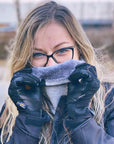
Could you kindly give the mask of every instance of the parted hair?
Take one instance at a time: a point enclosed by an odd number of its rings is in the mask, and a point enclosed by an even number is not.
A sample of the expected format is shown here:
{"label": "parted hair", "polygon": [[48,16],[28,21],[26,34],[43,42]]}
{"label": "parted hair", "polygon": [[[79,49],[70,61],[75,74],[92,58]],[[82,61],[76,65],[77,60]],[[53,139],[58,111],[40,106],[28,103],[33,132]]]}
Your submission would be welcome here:
{"label": "parted hair", "polygon": [[[94,50],[94,49],[88,39],[80,24],[70,10],[66,7],[53,1],[48,1],[50,2],[43,3],[34,8],[26,17],[20,25],[17,30],[15,38],[11,46],[11,52],[9,61],[11,78],[13,75],[13,73],[25,67],[33,51],[32,50],[32,44],[34,40],[34,36],[37,30],[48,24],[52,22],[56,22],[61,24],[66,28],[68,32],[75,41],[76,46],[77,45],[80,57],[80,59],[83,59],[88,63],[95,66],[97,70],[98,76],[100,80],[101,84],[101,86],[99,90],[94,96],[91,101],[90,106],[94,109],[95,113],[95,119],[98,124],[101,120],[104,112],[104,98],[105,96],[104,91],[102,85],[101,72],[99,68],[99,64],[97,63],[96,56]],[[52,118],[51,122],[42,128],[40,143],[48,144],[50,141],[51,125],[52,127],[53,115]],[[12,117],[12,119],[10,123],[9,124],[9,127],[13,127],[17,113],[15,113],[16,109],[16,107],[15,106],[12,110],[10,107],[11,107],[11,100],[7,99],[7,106],[9,110],[8,118],[7,120]],[[4,140],[3,138],[4,134],[10,133],[9,134],[9,138],[12,132],[7,130],[9,130],[8,128],[6,131],[6,125],[8,125],[7,121],[6,123],[5,121],[4,126],[2,132],[2,143]],[[48,107],[45,100],[44,105],[44,109],[51,115]]]}

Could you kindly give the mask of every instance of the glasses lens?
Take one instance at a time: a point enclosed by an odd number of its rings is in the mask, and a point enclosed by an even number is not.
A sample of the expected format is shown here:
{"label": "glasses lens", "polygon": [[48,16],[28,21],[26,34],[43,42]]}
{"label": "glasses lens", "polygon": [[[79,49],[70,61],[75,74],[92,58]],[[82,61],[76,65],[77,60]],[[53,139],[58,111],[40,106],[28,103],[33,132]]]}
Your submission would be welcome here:
{"label": "glasses lens", "polygon": [[73,58],[73,47],[66,47],[68,48],[63,48],[56,51],[51,55],[45,55],[47,54],[37,52],[33,53],[33,54],[30,59],[30,64],[35,67],[40,67],[45,66],[48,61],[46,60],[49,59],[51,56],[55,62],[58,63],[62,63]]}
{"label": "glasses lens", "polygon": [[33,54],[30,59],[30,61],[31,65],[37,67],[41,67],[45,65],[47,61],[47,56],[45,54],[41,53],[33,53]]}
{"label": "glasses lens", "polygon": [[58,50],[53,54],[54,60],[55,58],[58,63],[62,63],[73,58],[73,48],[63,48]]}

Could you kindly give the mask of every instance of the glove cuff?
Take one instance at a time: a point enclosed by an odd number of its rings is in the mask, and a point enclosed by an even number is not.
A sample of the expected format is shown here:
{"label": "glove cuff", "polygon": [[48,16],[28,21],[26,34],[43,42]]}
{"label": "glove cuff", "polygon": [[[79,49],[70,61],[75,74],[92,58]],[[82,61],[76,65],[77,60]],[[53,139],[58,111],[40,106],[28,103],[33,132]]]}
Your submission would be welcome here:
{"label": "glove cuff", "polygon": [[90,118],[94,117],[94,113],[91,109],[87,108],[88,109],[84,109],[83,108],[82,113],[78,114],[80,113],[74,115],[76,116],[73,117],[69,117],[71,116],[66,117],[64,120],[65,127],[69,130],[72,130],[80,125]]}
{"label": "glove cuff", "polygon": [[38,126],[42,127],[42,124],[43,126],[45,122],[49,122],[50,121],[50,117],[49,116],[45,111],[41,109],[40,111],[35,114],[35,112],[33,116],[33,114],[26,114],[25,124],[28,125]]}
{"label": "glove cuff", "polygon": [[48,114],[45,112],[45,114],[41,117],[42,116],[37,117],[39,116],[33,116],[29,114],[23,113],[19,114],[16,119],[15,126],[16,127],[22,131],[23,133],[27,133],[26,134],[36,138],[39,138],[40,136],[40,132],[41,128],[45,122],[49,122],[50,118]]}

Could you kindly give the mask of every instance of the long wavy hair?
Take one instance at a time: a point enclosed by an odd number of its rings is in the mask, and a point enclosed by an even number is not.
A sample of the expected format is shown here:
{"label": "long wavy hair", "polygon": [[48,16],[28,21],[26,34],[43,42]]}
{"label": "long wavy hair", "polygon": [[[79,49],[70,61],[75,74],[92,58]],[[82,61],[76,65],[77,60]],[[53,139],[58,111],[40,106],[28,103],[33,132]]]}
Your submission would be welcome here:
{"label": "long wavy hair", "polygon": [[[95,119],[97,123],[100,123],[104,112],[104,100],[105,96],[104,91],[102,85],[102,81],[101,77],[102,73],[99,68],[99,64],[97,63],[95,53],[93,48],[88,39],[81,26],[69,9],[64,6],[57,3],[53,1],[48,1],[50,2],[40,4],[29,13],[19,27],[13,43],[11,47],[10,63],[10,67],[11,77],[13,76],[13,73],[25,67],[31,55],[32,51],[32,43],[34,39],[35,32],[42,27],[49,23],[54,21],[55,22],[62,24],[67,30],[71,36],[75,41],[76,45],[77,45],[80,56],[80,59],[84,59],[86,62],[95,66],[97,70],[98,74],[98,78],[100,79],[101,85],[100,89],[99,90],[94,96],[91,101],[90,106],[94,109],[95,113]],[[8,118],[4,124],[2,132],[2,143],[4,140],[3,141],[4,135],[5,135],[9,134],[7,140],[8,140],[11,134],[11,129],[14,125],[15,119],[18,113],[15,106],[12,108],[11,100],[9,98],[7,101],[7,106],[9,110]],[[52,121],[50,123],[42,128],[40,143],[46,143],[48,144],[50,140],[50,135],[51,131]],[[48,113],[50,113],[46,103],[46,101],[44,107],[46,109]],[[52,119],[53,121],[53,116]]]}

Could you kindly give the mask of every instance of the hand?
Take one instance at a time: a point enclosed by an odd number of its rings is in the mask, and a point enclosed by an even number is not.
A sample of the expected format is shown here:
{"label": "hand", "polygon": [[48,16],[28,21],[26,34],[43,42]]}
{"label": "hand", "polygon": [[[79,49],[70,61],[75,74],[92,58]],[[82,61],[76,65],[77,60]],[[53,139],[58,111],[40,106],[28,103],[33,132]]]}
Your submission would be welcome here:
{"label": "hand", "polygon": [[44,122],[49,120],[49,118],[48,114],[44,111],[43,112],[42,105],[42,98],[41,91],[40,80],[38,78],[31,74],[32,73],[32,69],[30,68],[26,68],[14,73],[14,74],[9,87],[8,92],[10,97],[16,106],[19,112],[20,113],[29,114],[31,116],[40,117],[39,120],[42,116],[42,114],[45,118]]}
{"label": "hand", "polygon": [[69,80],[72,82],[68,84],[68,89],[67,104],[67,108],[68,114],[69,116],[75,118],[73,117],[80,116],[86,114],[86,112],[88,108],[90,101],[93,96],[97,91],[99,89],[100,83],[97,77],[96,68],[89,64],[85,63],[78,66],[76,66],[75,71],[70,75]]}

